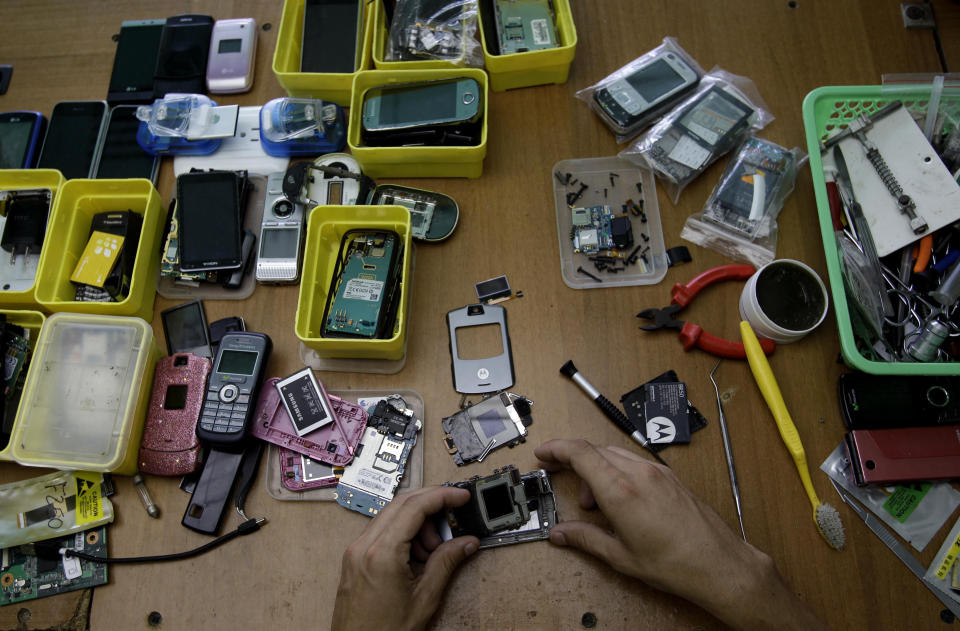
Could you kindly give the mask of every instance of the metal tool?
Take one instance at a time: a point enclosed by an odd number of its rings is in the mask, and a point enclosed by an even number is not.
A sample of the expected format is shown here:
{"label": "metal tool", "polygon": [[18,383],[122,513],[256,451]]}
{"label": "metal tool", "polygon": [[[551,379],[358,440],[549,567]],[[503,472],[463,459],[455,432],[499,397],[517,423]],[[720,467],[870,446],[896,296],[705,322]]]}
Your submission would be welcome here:
{"label": "metal tool", "polygon": [[713,377],[723,359],[719,359],[708,375],[714,387],[716,395],[720,425],[727,463],[729,477],[743,539],[747,542],[743,521],[741,504],[738,481],[733,459],[732,449],[727,425],[719,390],[717,383]]}
{"label": "metal tool", "polygon": [[[679,337],[685,350],[689,350],[695,346],[718,357],[737,359],[744,359],[746,355],[742,343],[725,340],[704,331],[699,325],[674,319],[674,315],[688,305],[701,290],[716,282],[727,280],[745,280],[751,277],[756,270],[751,265],[725,265],[710,269],[698,275],[686,284],[676,283],[671,290],[671,305],[660,309],[650,308],[640,311],[636,317],[651,320],[651,324],[641,325],[642,330],[651,331],[663,328],[671,328],[680,329]],[[764,354],[768,355],[774,352],[776,345],[772,340],[765,339],[760,342]]]}
{"label": "metal tool", "polygon": [[936,598],[956,616],[960,616],[960,607],[937,588],[929,583],[924,579],[926,570],[920,562],[893,535],[872,513],[858,503],[851,494],[830,477],[831,482],[843,501],[858,516],[862,519],[867,526],[907,567],[933,594]]}

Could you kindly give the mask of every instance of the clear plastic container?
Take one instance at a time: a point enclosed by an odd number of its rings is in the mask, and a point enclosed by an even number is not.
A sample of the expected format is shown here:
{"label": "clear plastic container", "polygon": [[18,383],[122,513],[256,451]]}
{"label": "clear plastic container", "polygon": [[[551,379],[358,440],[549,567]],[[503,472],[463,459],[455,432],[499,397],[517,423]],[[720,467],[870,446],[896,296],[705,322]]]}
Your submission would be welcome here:
{"label": "clear plastic container", "polygon": [[24,388],[10,442],[13,459],[23,465],[117,473],[127,475],[136,473],[138,452],[156,361],[161,355],[150,325],[141,318],[58,313],[49,317],[42,326]]}
{"label": "clear plastic container", "polygon": [[[669,266],[665,249],[654,178],[651,171],[617,157],[562,160],[555,165],[551,176],[554,189],[562,277],[566,285],[574,289],[584,289],[655,284],[663,280]],[[573,243],[573,208],[594,208],[608,205],[613,215],[628,213],[632,230],[632,245],[622,250],[628,258],[637,247],[635,263],[615,265],[618,269],[627,267],[615,273],[598,268],[591,259],[604,251],[576,252]]]}

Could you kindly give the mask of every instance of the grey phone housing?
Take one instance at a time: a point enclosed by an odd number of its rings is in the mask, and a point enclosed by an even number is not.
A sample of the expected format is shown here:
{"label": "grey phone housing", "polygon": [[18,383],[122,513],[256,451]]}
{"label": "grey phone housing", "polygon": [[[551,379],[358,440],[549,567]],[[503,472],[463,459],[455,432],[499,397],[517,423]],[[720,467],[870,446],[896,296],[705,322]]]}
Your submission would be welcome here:
{"label": "grey phone housing", "polygon": [[[512,387],[514,383],[514,374],[510,342],[506,322],[506,311],[502,306],[477,304],[473,304],[446,313],[449,330],[453,380],[456,391],[463,394],[484,394],[501,391]],[[459,328],[496,324],[500,326],[502,354],[479,359],[462,359],[459,354],[456,333]]]}

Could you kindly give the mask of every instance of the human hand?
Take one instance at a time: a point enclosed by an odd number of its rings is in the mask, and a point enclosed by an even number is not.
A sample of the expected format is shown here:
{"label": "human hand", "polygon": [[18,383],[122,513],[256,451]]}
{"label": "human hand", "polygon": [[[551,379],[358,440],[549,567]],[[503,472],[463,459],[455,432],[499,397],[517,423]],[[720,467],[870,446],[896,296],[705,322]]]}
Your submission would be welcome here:
{"label": "human hand", "polygon": [[619,447],[596,447],[586,441],[552,440],[537,447],[534,452],[543,468],[553,471],[572,469],[581,479],[579,503],[583,509],[599,508],[610,522],[613,532],[583,521],[565,521],[553,526],[549,541],[558,545],[578,548],[604,561],[619,572],[638,578],[659,589],[679,595],[703,607],[724,621],[739,627],[759,628],[768,625],[798,624],[797,628],[819,628],[823,625],[785,585],[768,556],[745,542],[710,508],[683,486],[670,469]]}
{"label": "human hand", "polygon": [[[464,536],[442,543],[429,516],[449,507],[458,507],[469,501],[470,495],[467,490],[451,487],[428,487],[398,496],[373,519],[362,534],[345,551],[341,566],[341,576],[331,626],[335,631],[382,629],[406,630],[423,628],[437,609],[447,583],[460,563],[478,549],[479,542],[476,537]],[[411,565],[411,557],[424,564],[422,573],[416,576]]]}

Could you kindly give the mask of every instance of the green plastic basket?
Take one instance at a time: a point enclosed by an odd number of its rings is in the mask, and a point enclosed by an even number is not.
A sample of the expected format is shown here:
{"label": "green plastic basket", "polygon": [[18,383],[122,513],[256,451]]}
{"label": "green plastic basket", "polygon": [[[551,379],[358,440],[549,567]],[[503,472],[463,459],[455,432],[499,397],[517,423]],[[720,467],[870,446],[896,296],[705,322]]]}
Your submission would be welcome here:
{"label": "green plastic basket", "polygon": [[[837,128],[842,128],[862,114],[870,114],[894,100],[900,100],[908,110],[915,113],[927,111],[930,94],[930,85],[896,85],[892,86],[835,86],[816,88],[805,97],[802,108],[811,171],[835,314],[837,321],[843,358],[849,366],[873,374],[906,375],[960,375],[960,362],[921,363],[917,362],[888,362],[872,360],[862,354],[857,346],[845,293],[827,194],[819,143],[827,137]],[[954,94],[945,94],[939,104],[940,110],[949,114],[953,121],[960,120],[960,97]]]}

